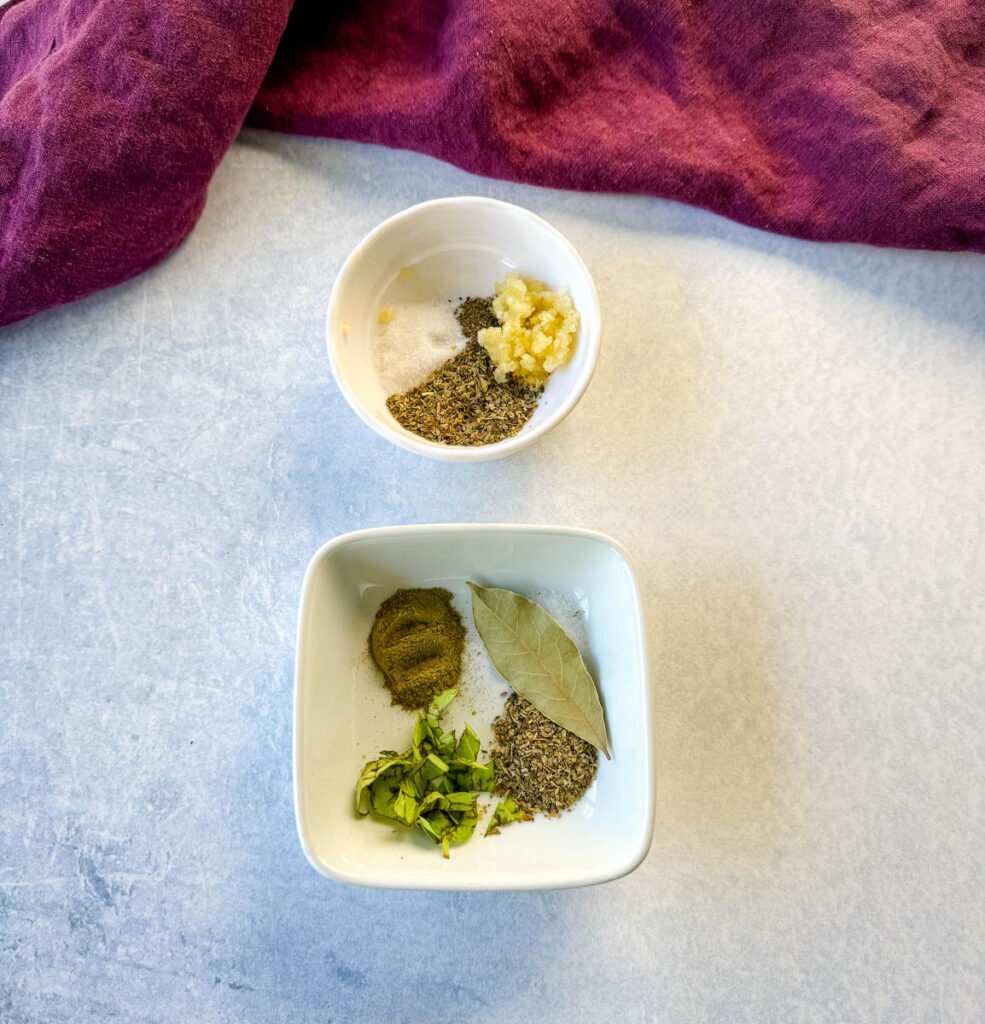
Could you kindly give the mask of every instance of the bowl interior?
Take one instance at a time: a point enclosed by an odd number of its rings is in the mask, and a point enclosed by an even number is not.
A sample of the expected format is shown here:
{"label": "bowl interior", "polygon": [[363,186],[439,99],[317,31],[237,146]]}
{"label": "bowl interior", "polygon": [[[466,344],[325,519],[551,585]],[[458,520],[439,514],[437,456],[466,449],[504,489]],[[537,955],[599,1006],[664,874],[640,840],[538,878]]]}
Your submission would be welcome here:
{"label": "bowl interior", "polygon": [[598,308],[594,286],[585,266],[570,245],[552,227],[523,209],[488,200],[467,198],[428,203],[405,212],[370,235],[353,254],[337,280],[328,316],[329,344],[341,386],[363,416],[396,434],[439,449],[447,447],[427,442],[401,428],[385,407],[387,395],[378,380],[373,361],[373,339],[378,329],[377,312],[383,306],[405,301],[438,300],[456,305],[460,297],[492,295],[494,286],[510,269],[541,280],[554,288],[567,287],[581,315],[581,330],[572,360],[552,375],[536,411],[520,434],[529,433],[552,418],[592,369],[598,337]]}
{"label": "bowl interior", "polygon": [[[428,531],[405,528],[354,537],[325,552],[309,573],[300,631],[296,720],[296,791],[299,827],[308,856],[319,870],[350,881],[398,887],[515,888],[584,884],[618,876],[636,865],[645,852],[650,836],[651,774],[644,646],[638,596],[632,572],[621,552],[597,535],[467,527]],[[577,640],[598,683],[605,708],[613,760],[600,759],[597,781],[572,811],[556,819],[538,818],[488,838],[478,833],[446,861],[425,836],[353,814],[353,786],[364,763],[383,749],[405,749],[413,731],[414,714],[393,706],[367,653],[367,637],[379,604],[398,587],[439,585],[449,588],[470,632],[464,684],[445,721],[459,729],[467,722],[480,734],[487,755],[491,721],[502,707],[505,684],[491,666],[473,629],[466,581],[515,589],[546,605]]]}

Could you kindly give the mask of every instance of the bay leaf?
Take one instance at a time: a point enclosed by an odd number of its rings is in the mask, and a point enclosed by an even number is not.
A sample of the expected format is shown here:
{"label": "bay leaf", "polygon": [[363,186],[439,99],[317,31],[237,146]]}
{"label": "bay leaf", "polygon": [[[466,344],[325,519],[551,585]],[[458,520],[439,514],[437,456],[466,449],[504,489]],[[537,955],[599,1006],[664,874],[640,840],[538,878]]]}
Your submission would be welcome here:
{"label": "bay leaf", "polygon": [[514,592],[499,588],[484,588],[469,581],[475,625],[495,667],[516,692],[536,706],[547,718],[595,746],[610,758],[603,711],[596,686],[575,644],[559,624],[538,604]]}

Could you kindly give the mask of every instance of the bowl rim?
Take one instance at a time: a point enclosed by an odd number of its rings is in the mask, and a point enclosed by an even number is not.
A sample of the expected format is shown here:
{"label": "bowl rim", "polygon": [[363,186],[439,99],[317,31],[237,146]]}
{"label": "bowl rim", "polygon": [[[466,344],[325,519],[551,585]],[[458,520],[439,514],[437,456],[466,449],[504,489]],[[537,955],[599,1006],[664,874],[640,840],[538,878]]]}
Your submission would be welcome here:
{"label": "bowl rim", "polygon": [[[359,418],[376,433],[400,448],[431,459],[455,462],[473,462],[497,459],[525,448],[563,421],[583,396],[593,376],[598,363],[601,338],[601,315],[598,291],[592,274],[578,251],[562,232],[536,213],[516,204],[488,197],[465,195],[438,198],[415,204],[388,217],[364,236],[347,257],[337,273],[330,292],[325,321],[326,345],[333,379],[349,405]],[[514,211],[544,230],[566,249],[585,276],[591,295],[591,310],[578,310],[582,320],[582,340],[589,335],[593,338],[584,364],[566,397],[548,417],[528,431],[524,427],[517,435],[489,445],[481,446],[446,445],[416,437],[371,414],[350,387],[340,366],[332,330],[332,317],[347,278],[366,252],[383,235],[402,222],[434,207],[480,205]],[[589,316],[593,331],[586,330]]]}
{"label": "bowl rim", "polygon": [[[341,534],[322,544],[310,559],[303,578],[299,607],[295,654],[292,720],[292,789],[295,823],[301,847],[307,860],[318,873],[337,881],[368,888],[444,891],[512,891],[575,888],[599,884],[623,877],[638,868],[649,852],[653,839],[656,785],[652,697],[650,689],[647,639],[639,576],[631,556],[620,543],[604,533],[586,528],[518,523],[450,523],[446,524],[410,524],[365,528]],[[640,839],[615,868],[554,882],[522,879],[484,884],[468,875],[439,881],[413,880],[394,882],[391,875],[375,877],[348,872],[318,859],[308,839],[302,807],[300,777],[301,747],[301,662],[302,640],[309,613],[309,606],[314,577],[325,558],[351,543],[402,535],[406,537],[477,533],[521,533],[574,537],[599,543],[613,550],[628,570],[634,611],[643,703],[643,747],[646,769],[641,780],[645,808]]]}

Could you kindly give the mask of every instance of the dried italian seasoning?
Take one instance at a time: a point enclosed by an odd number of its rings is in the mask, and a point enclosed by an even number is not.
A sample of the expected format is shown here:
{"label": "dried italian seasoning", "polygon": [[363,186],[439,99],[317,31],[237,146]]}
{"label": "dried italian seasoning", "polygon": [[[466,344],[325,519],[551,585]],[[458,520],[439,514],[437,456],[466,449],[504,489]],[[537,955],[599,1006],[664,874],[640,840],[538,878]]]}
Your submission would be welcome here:
{"label": "dried italian seasoning", "polygon": [[598,756],[596,747],[549,720],[532,704],[516,693],[507,700],[503,713],[492,723],[497,746],[492,753],[495,770],[495,792],[510,796],[520,805],[532,811],[542,811],[553,816],[572,807],[585,793],[595,778]]}
{"label": "dried italian seasoning", "polygon": [[478,331],[497,322],[490,299],[469,297],[456,310],[456,316],[468,342],[463,350],[430,375],[423,383],[405,393],[392,395],[387,400],[387,409],[404,428],[428,440],[450,445],[479,446],[498,442],[516,434],[529,420],[543,391],[542,387],[526,385],[511,375],[502,383],[495,380],[495,368],[485,349],[475,341]]}

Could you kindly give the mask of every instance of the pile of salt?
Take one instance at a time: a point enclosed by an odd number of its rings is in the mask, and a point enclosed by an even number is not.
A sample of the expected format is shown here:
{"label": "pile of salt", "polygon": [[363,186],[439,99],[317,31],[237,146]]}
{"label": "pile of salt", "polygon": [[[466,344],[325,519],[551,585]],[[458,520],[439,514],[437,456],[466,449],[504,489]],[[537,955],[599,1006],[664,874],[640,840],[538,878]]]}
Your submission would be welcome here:
{"label": "pile of salt", "polygon": [[422,383],[426,378],[462,349],[465,342],[450,304],[437,302],[405,302],[392,305],[380,310],[378,331],[374,340],[374,364],[383,389],[388,394],[402,394]]}

